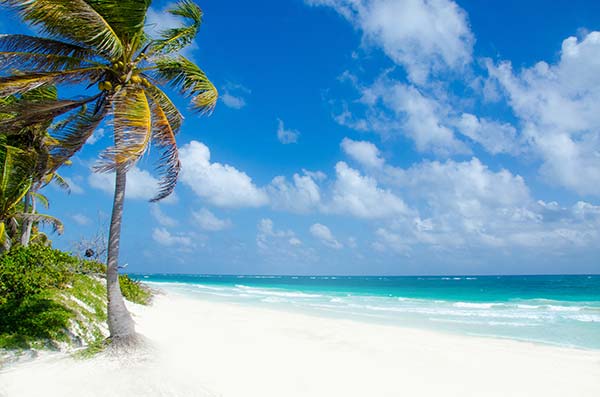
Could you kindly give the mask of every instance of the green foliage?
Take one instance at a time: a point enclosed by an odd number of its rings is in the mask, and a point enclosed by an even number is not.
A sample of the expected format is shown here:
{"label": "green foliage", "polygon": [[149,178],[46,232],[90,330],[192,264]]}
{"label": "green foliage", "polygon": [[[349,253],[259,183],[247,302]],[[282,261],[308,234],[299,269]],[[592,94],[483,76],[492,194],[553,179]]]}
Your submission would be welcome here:
{"label": "green foliage", "polygon": [[146,287],[140,282],[131,278],[127,275],[119,275],[119,279],[121,291],[125,299],[138,304],[147,305],[150,303],[152,297],[152,293],[150,289]]}
{"label": "green foliage", "polygon": [[77,273],[99,275],[103,277],[106,273],[106,264],[93,260],[80,260],[77,266],[76,271]]}
{"label": "green foliage", "polygon": [[[61,251],[52,249],[43,245],[31,245],[27,247],[15,247],[0,257],[0,349],[25,349],[35,347],[57,347],[58,342],[74,343],[73,335],[68,330],[75,323],[80,331],[76,337],[82,343],[88,346],[84,353],[90,356],[104,347],[104,338],[100,325],[107,320],[106,287],[103,279],[106,269],[104,264],[90,260],[81,260]],[[149,304],[151,297],[151,291],[138,282],[123,274],[120,278],[120,284],[125,298],[139,304]]]}
{"label": "green foliage", "polygon": [[0,348],[17,349],[29,348],[37,342],[48,343],[55,341],[63,341],[67,339],[66,331],[69,321],[75,314],[63,305],[48,297],[48,294],[38,294],[31,296],[27,296],[21,300],[14,300],[0,305]]}
{"label": "green foliage", "polygon": [[78,260],[63,252],[55,250],[43,245],[33,245],[29,247],[16,247],[0,258],[0,304],[10,301],[21,301],[29,296],[37,294],[49,288],[61,288],[72,279],[72,269],[77,266]]}

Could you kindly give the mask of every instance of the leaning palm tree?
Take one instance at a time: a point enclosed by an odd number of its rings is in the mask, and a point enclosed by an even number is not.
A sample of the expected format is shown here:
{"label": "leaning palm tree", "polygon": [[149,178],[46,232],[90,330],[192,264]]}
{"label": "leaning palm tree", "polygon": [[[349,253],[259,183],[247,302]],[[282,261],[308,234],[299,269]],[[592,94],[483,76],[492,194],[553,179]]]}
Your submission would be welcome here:
{"label": "leaning palm tree", "polygon": [[[38,201],[47,208],[49,203],[46,198],[38,192],[52,182],[65,190],[69,190],[68,184],[55,170],[56,161],[51,154],[51,148],[59,143],[49,135],[48,131],[52,122],[52,117],[27,126],[17,133],[13,133],[7,136],[2,134],[3,144],[20,149],[30,157],[33,162],[30,172],[31,186],[23,199],[23,216],[21,227],[21,245],[25,246],[29,244],[33,227],[36,217],[36,205]],[[58,99],[56,87],[45,85],[27,92],[0,99],[0,108],[10,109],[9,104],[14,105],[18,103],[20,108],[26,108],[40,101],[50,101]],[[0,113],[0,119],[9,120],[19,115],[8,113]]]}
{"label": "leaning palm tree", "polygon": [[13,238],[17,234],[19,226],[17,215],[21,212],[19,207],[24,197],[31,187],[31,170],[34,164],[33,157],[28,153],[14,147],[5,145],[0,142],[0,253],[6,251],[11,247]]}
{"label": "leaning palm tree", "polygon": [[201,24],[202,10],[190,0],[179,1],[169,12],[184,19],[186,23],[177,28],[167,29],[154,39],[144,33],[145,18],[151,0],[0,0],[0,4],[4,4],[18,11],[22,18],[39,29],[46,37],[19,35],[0,36],[0,76],[0,97],[26,92],[45,84],[61,85],[70,84],[92,94],[76,98],[42,102],[23,108],[4,109],[15,114],[10,123],[0,123],[0,131],[12,132],[50,116],[61,117],[62,125],[51,134],[59,141],[52,154],[58,159],[57,166],[75,154],[103,121],[109,119],[113,126],[114,145],[103,152],[96,171],[115,173],[115,190],[109,236],[107,263],[108,324],[113,343],[135,341],[135,328],[131,317],[124,304],[118,281],[118,260],[121,224],[127,173],[153,144],[163,151],[157,166],[161,179],[159,191],[153,201],[161,200],[171,194],[175,186],[180,167],[175,137],[182,124],[182,115],[159,86],[167,84],[191,98],[192,108],[202,113],[211,112],[217,101],[217,90],[198,66],[178,53],[192,42]]}

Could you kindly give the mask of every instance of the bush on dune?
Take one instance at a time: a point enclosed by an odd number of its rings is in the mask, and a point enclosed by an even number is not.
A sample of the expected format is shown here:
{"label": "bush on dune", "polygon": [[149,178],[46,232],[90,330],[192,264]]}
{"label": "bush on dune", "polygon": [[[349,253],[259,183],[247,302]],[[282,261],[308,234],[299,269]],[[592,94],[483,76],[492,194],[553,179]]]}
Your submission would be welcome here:
{"label": "bush on dune", "polygon": [[[59,342],[71,343],[74,335],[70,330],[75,323],[82,332],[81,343],[92,344],[105,337],[99,331],[99,325],[106,321],[106,288],[104,280],[105,265],[98,262],[80,259],[58,250],[41,245],[31,245],[27,247],[15,247],[0,257],[0,348],[11,349],[24,349],[34,347],[58,347]],[[121,288],[126,299],[139,304],[149,304],[151,297],[151,291],[140,283],[123,274],[120,278]]]}

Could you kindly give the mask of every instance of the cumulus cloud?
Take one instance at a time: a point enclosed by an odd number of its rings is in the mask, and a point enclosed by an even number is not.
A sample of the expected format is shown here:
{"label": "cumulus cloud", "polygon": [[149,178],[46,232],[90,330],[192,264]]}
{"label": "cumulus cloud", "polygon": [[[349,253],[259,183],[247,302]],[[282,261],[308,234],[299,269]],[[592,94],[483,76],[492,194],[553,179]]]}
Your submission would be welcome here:
{"label": "cumulus cloud", "polygon": [[152,204],[150,207],[150,211],[152,216],[161,226],[168,227],[174,227],[178,225],[178,222],[173,218],[169,216],[163,212],[158,204]]}
{"label": "cumulus cloud", "polygon": [[417,87],[391,79],[384,74],[371,85],[364,86],[354,81],[353,85],[361,95],[358,104],[365,108],[364,117],[357,117],[348,110],[335,118],[341,124],[356,129],[376,132],[384,136],[401,134],[406,136],[414,142],[417,150],[421,152],[431,152],[444,156],[455,154],[470,154],[470,148],[463,142],[457,138],[452,125],[453,114],[450,106],[446,104],[443,97],[435,98]]}
{"label": "cumulus cloud", "polygon": [[210,161],[211,154],[209,148],[201,142],[193,141],[180,148],[180,158],[182,166],[180,181],[193,190],[195,194],[212,204],[216,206],[233,208],[246,207],[259,207],[268,204],[268,196],[264,191],[256,186],[248,175],[232,166]]}
{"label": "cumulus cloud", "polygon": [[384,162],[382,158],[379,150],[375,145],[370,142],[364,141],[355,141],[348,138],[344,138],[341,143],[341,147],[346,154],[364,166],[374,168],[381,168]]}
{"label": "cumulus cloud", "polygon": [[[384,217],[386,226],[377,228],[373,248],[379,251],[387,251],[408,255],[414,246],[423,246],[447,250],[467,247],[476,248],[543,248],[554,251],[578,247],[590,247],[600,236],[600,206],[581,201],[570,207],[564,207],[555,202],[536,201],[523,178],[505,169],[492,170],[475,157],[468,161],[422,161],[407,168],[394,167],[384,163],[375,174],[376,178],[361,176],[357,171],[340,164],[341,174],[336,181],[345,180],[343,173],[348,173],[349,185],[356,189],[367,180],[372,192],[377,183],[384,183],[394,189],[386,191],[397,199],[402,198],[402,204],[396,213],[390,213]],[[384,199],[379,198],[357,208],[386,207]],[[362,199],[355,199],[355,194],[340,202],[360,203]]]}
{"label": "cumulus cloud", "polygon": [[459,70],[471,62],[474,37],[470,30],[466,12],[453,1],[448,0],[305,0],[307,4],[332,7],[363,33],[364,42],[381,48],[392,60],[406,69],[409,77],[414,82],[420,84],[425,83],[431,74],[451,70]]}
{"label": "cumulus cloud", "polygon": [[94,131],[94,132],[86,142],[86,144],[88,144],[92,145],[96,143],[104,137],[105,133],[105,129],[103,128],[99,128]]}
{"label": "cumulus cloud", "polygon": [[331,201],[326,206],[325,211],[335,213],[346,213],[361,218],[384,218],[392,216],[399,216],[406,215],[410,213],[409,209],[402,199],[393,194],[391,191],[382,189],[378,185],[376,180],[370,177],[361,175],[357,170],[351,168],[344,162],[338,162],[336,166],[336,179],[333,188]]}
{"label": "cumulus cloud", "polygon": [[220,95],[220,99],[227,107],[235,109],[241,109],[247,105],[245,97],[252,92],[249,89],[239,84],[235,84],[228,82],[223,88]]}
{"label": "cumulus cloud", "polygon": [[219,218],[206,208],[203,208],[197,211],[193,211],[192,214],[194,220],[203,230],[210,231],[220,231],[229,228],[231,225],[231,221],[228,219],[221,219]]}
{"label": "cumulus cloud", "polygon": [[304,172],[304,175],[294,174],[292,178],[293,183],[288,181],[284,176],[278,176],[273,179],[266,189],[269,195],[272,207],[277,210],[289,211],[299,213],[306,213],[318,209],[321,202],[321,195],[320,188],[314,178],[320,176]]}
{"label": "cumulus cloud", "polygon": [[[139,169],[138,167],[133,167],[127,174],[126,199],[134,199],[149,200],[155,197],[159,189],[159,181],[151,175],[148,171]],[[101,190],[112,195],[114,191],[115,178],[113,173],[92,173],[88,179],[89,184],[94,188]],[[178,199],[174,193],[160,202],[164,203],[175,203]]]}
{"label": "cumulus cloud", "polygon": [[510,62],[495,63],[488,59],[487,68],[491,79],[497,82],[508,99],[510,105],[520,122],[524,136],[531,146],[532,150],[542,159],[541,174],[551,183],[562,186],[580,194],[600,196],[600,113],[597,106],[600,101],[600,64],[597,59],[600,48],[600,32],[591,32],[581,40],[571,36],[563,41],[560,58],[554,65],[541,61],[530,67],[515,71]]}
{"label": "cumulus cloud", "polygon": [[461,133],[480,145],[488,152],[492,154],[507,153],[507,154],[516,155],[520,152],[520,143],[516,128],[508,123],[503,123],[483,118],[479,118],[473,114],[463,113],[460,118],[455,119],[455,125],[459,131]]}
{"label": "cumulus cloud", "polygon": [[80,213],[75,213],[77,214],[73,214],[71,217],[75,223],[79,224],[77,225],[85,226],[91,224],[91,219],[85,215]]}
{"label": "cumulus cloud", "polygon": [[193,242],[192,238],[186,235],[182,234],[177,234],[177,235],[170,233],[167,229],[163,228],[154,228],[153,230],[152,237],[154,241],[161,245],[169,247],[175,247],[184,249],[193,247]]}
{"label": "cumulus cloud", "polygon": [[299,261],[303,263],[316,260],[316,255],[313,249],[304,247],[303,243],[292,230],[280,230],[276,228],[273,221],[269,218],[264,218],[258,222],[256,242],[259,253],[268,259],[274,260],[278,265],[283,260]]}
{"label": "cumulus cloud", "polygon": [[311,226],[309,230],[311,234],[315,237],[320,240],[320,242],[329,247],[335,249],[340,249],[344,247],[333,235],[328,227],[320,223],[316,223]]}
{"label": "cumulus cloud", "polygon": [[277,136],[279,141],[283,144],[288,144],[297,143],[300,133],[296,130],[286,129],[282,120],[278,118],[278,125]]}

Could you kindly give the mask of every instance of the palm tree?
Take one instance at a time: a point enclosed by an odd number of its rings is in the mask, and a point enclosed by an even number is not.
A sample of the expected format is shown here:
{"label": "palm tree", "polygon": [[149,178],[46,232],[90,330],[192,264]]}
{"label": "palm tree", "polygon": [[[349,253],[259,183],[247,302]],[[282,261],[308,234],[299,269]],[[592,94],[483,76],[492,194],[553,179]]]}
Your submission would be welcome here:
{"label": "palm tree", "polygon": [[7,251],[11,247],[13,238],[18,232],[18,223],[17,216],[20,212],[19,207],[23,198],[27,193],[31,186],[31,170],[33,166],[33,157],[26,152],[14,147],[0,144],[0,252]]}
{"label": "palm tree", "polygon": [[59,85],[72,84],[80,88],[98,87],[92,94],[78,98],[39,102],[24,108],[16,105],[10,110],[16,115],[9,123],[0,121],[0,127],[9,133],[49,117],[62,117],[63,124],[52,133],[59,143],[52,152],[59,165],[77,152],[103,120],[110,117],[113,127],[114,145],[103,152],[96,171],[115,172],[115,190],[109,235],[107,263],[108,323],[112,342],[128,343],[135,340],[135,328],[131,317],[124,304],[118,281],[118,260],[121,224],[127,173],[153,143],[162,153],[157,167],[161,177],[160,189],[153,201],[161,200],[171,194],[175,186],[180,167],[175,137],[182,124],[182,115],[159,86],[166,83],[191,99],[192,108],[202,113],[211,112],[217,101],[217,90],[201,69],[178,52],[193,41],[202,21],[202,10],[190,0],[181,0],[168,12],[188,22],[177,28],[167,29],[156,39],[149,38],[144,32],[145,17],[151,0],[0,0],[0,4],[4,4],[18,11],[24,20],[40,29],[47,37],[16,35],[0,36],[0,76],[0,97],[26,92],[45,84]]}
{"label": "palm tree", "polygon": [[[0,253],[9,249],[22,231],[24,225],[28,223],[32,226],[39,223],[50,225],[60,234],[63,230],[63,224],[58,219],[48,215],[30,212],[26,208],[24,199],[29,193],[32,198],[37,200],[47,207],[48,203],[46,197],[36,192],[31,194],[32,185],[34,180],[32,171],[36,165],[37,153],[1,143],[0,138]],[[38,232],[38,241],[48,240],[42,234]]]}
{"label": "palm tree", "polygon": [[[58,186],[68,191],[69,187],[65,180],[56,172],[56,161],[51,154],[51,150],[58,142],[49,135],[48,130],[51,125],[52,117],[27,126],[20,131],[3,137],[4,143],[10,146],[18,148],[26,152],[34,162],[31,171],[31,186],[23,199],[23,215],[31,214],[22,218],[21,233],[21,245],[25,246],[29,245],[32,229],[35,222],[36,204],[39,200],[47,209],[48,203],[46,198],[38,192],[42,188],[52,182]],[[26,108],[40,101],[49,101],[58,99],[56,87],[45,85],[19,95],[14,95],[0,100],[5,109],[10,109],[9,103],[13,105],[18,103],[20,108]],[[4,120],[9,120],[19,115],[8,113],[1,113],[0,118]]]}

